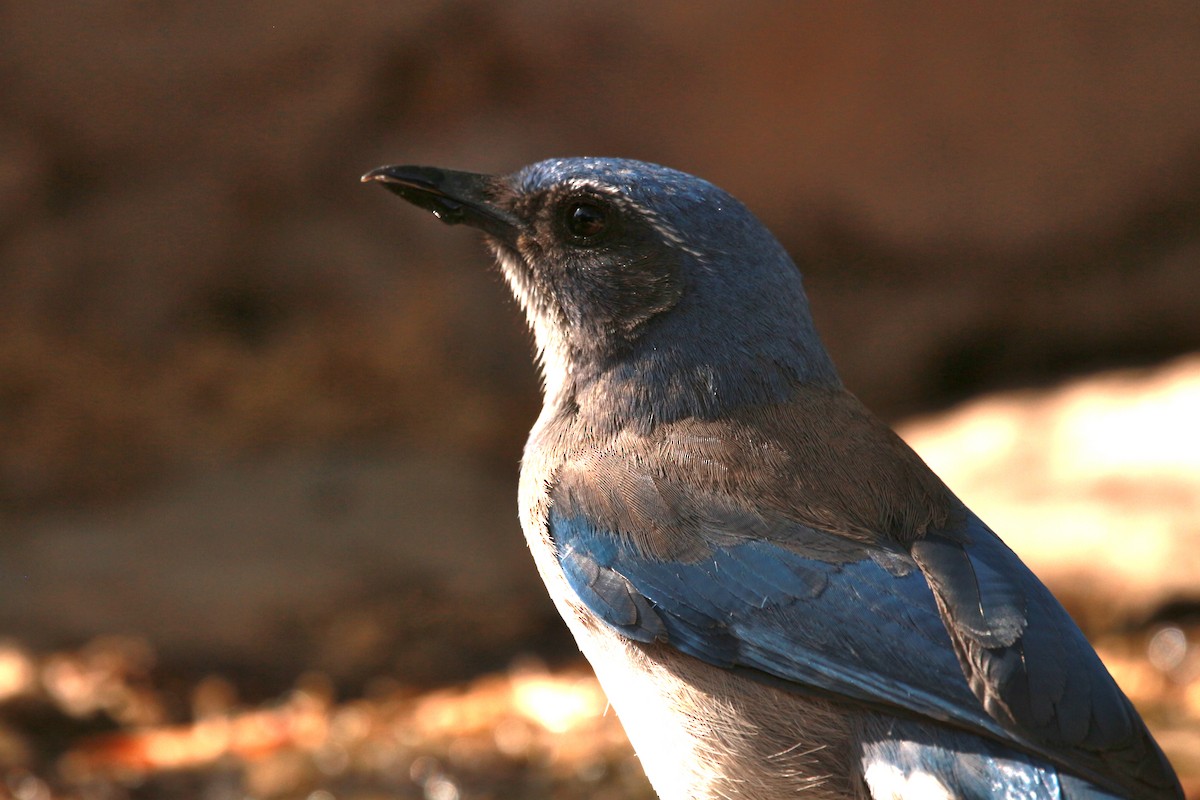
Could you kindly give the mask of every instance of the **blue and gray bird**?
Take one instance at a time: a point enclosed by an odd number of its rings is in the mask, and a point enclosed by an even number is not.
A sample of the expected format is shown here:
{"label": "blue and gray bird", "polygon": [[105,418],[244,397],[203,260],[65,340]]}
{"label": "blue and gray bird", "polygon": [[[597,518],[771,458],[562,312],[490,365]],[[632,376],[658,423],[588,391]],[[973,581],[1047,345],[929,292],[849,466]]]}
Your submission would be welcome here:
{"label": "blue and gray bird", "polygon": [[440,219],[481,229],[534,332],[543,379],[544,407],[528,439],[521,470],[520,514],[542,580],[614,705],[656,791],[664,800],[814,798],[1182,798],[1178,780],[1142,721],[1064,609],[1013,552],[947,488],[910,448],[845,389],[813,326],[800,274],[780,244],[738,200],[704,180],[660,166],[605,157],[545,160],[503,178],[412,165],[383,167],[364,175]]}

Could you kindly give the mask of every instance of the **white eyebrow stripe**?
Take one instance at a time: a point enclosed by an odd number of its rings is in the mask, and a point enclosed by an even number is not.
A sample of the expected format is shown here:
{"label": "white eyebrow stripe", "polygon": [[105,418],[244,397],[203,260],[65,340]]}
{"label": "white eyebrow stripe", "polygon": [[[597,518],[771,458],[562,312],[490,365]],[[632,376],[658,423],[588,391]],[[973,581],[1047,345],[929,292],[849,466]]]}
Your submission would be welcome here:
{"label": "white eyebrow stripe", "polygon": [[572,190],[580,192],[592,192],[598,195],[612,198],[640,213],[669,245],[700,259],[703,255],[697,250],[685,244],[685,240],[675,227],[671,225],[656,211],[637,202],[613,186],[582,178],[571,178],[563,183]]}

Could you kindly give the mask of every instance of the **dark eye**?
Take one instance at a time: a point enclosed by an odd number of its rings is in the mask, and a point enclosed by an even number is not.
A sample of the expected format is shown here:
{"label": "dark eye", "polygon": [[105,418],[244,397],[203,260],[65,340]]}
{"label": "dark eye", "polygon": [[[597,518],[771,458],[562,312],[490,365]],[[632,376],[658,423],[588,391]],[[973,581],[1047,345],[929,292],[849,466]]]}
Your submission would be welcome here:
{"label": "dark eye", "polygon": [[581,245],[591,244],[598,240],[609,227],[609,210],[604,206],[594,201],[576,201],[567,206],[565,218],[565,226],[570,235],[575,239],[575,243]]}

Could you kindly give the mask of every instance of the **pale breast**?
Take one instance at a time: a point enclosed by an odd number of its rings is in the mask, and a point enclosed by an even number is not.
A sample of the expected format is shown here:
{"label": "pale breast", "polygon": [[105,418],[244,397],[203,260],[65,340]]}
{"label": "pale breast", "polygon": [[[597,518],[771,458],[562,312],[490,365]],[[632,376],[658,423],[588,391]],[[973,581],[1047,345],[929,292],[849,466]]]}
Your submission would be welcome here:
{"label": "pale breast", "polygon": [[829,800],[862,797],[851,745],[852,718],[825,701],[797,696],[711,666],[664,645],[642,645],[625,640],[578,603],[559,566],[545,524],[537,487],[523,486],[523,522],[529,547],[549,593],[592,667],[622,723],[656,792],[665,800],[702,800],[734,797],[749,800],[773,800],[796,797]]}
{"label": "pale breast", "polygon": [[664,800],[691,798],[744,798],[748,800],[775,800],[800,796],[817,800],[862,797],[852,743],[853,715],[822,700],[801,697],[766,686],[726,670],[715,668],[663,645],[642,645],[629,642],[599,623],[577,615],[566,619],[616,710],[655,789]]}
{"label": "pale breast", "polygon": [[[549,486],[563,461],[564,452],[557,447],[529,447],[526,452],[520,487],[521,521],[530,551],[551,598],[591,665],[628,734],[654,788],[663,800],[703,800],[723,798],[770,800],[799,797],[823,800],[867,798],[852,741],[857,719],[853,711],[822,700],[789,693],[679,653],[667,644],[643,645],[629,641],[595,617],[577,599],[561,570],[547,526]],[[535,429],[530,441],[552,437],[553,420],[548,413]]]}

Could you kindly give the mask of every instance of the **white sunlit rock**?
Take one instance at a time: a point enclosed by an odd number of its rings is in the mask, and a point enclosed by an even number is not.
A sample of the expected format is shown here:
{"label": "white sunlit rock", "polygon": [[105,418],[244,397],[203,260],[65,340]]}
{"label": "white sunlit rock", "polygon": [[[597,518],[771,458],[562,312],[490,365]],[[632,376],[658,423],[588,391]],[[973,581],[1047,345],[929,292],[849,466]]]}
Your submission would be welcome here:
{"label": "white sunlit rock", "polygon": [[1057,592],[1065,587],[1104,587],[1112,604],[1137,614],[1171,598],[1195,595],[1200,571],[1200,356],[1190,356],[1154,370],[1112,372],[1076,381],[1052,390],[1005,393],[972,401],[941,415],[910,421],[898,430],[944,480]]}

